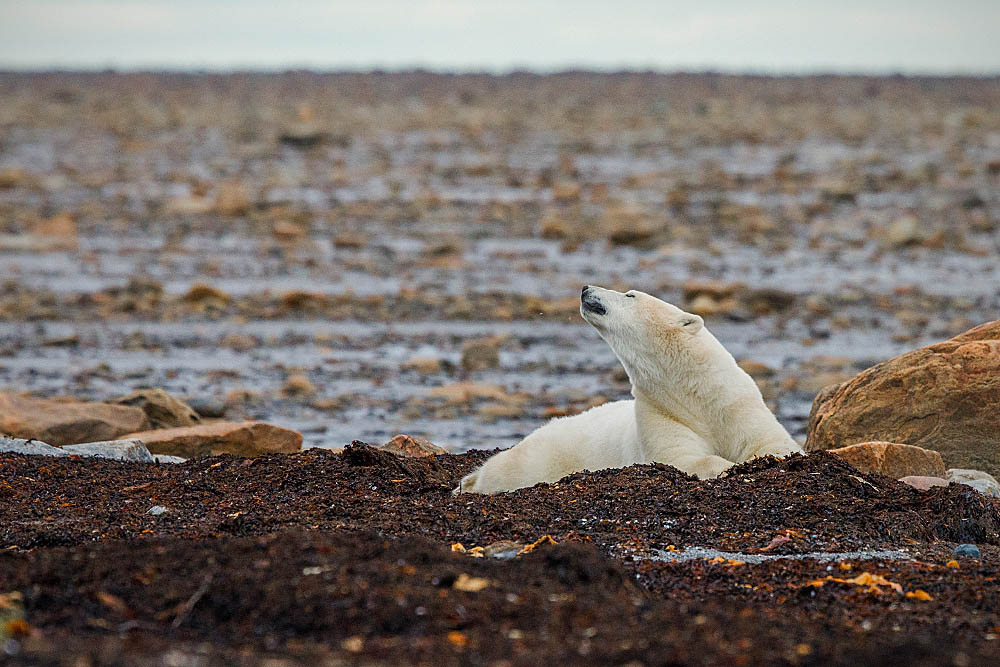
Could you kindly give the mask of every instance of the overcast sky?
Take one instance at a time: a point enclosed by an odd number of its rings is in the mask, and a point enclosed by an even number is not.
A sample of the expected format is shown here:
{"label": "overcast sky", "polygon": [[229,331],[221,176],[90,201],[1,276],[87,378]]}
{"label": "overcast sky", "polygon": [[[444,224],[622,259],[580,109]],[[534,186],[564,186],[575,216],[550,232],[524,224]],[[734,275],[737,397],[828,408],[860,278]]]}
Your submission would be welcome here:
{"label": "overcast sky", "polygon": [[279,69],[303,67],[326,69],[412,68],[504,71],[515,68],[551,70],[579,67],[604,69],[639,68],[793,73],[819,71],[1000,74],[1000,0],[829,0],[825,1],[653,0],[502,0],[319,1],[315,0],[0,0],[0,69],[81,68],[150,69]]}

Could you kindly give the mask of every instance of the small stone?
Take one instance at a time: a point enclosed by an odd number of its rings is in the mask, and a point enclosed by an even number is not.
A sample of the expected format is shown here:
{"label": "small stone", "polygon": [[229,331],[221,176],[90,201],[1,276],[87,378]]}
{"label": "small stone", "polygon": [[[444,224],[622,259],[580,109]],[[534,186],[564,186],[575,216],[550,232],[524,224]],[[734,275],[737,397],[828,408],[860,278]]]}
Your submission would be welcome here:
{"label": "small stone", "polygon": [[423,457],[439,455],[449,453],[445,449],[434,444],[425,438],[402,434],[398,434],[379,448],[397,455],[407,457]]}
{"label": "small stone", "polygon": [[275,239],[282,243],[296,243],[305,237],[305,230],[299,225],[285,221],[280,221],[275,224],[272,232]]}
{"label": "small stone", "polygon": [[282,386],[282,394],[287,397],[306,397],[314,395],[317,391],[316,387],[304,374],[296,374],[289,377]]}
{"label": "small stone", "polygon": [[500,341],[496,338],[477,339],[468,341],[463,345],[461,362],[464,369],[471,372],[497,368],[500,364],[499,353],[499,347]]}
{"label": "small stone", "polygon": [[182,298],[185,303],[196,304],[207,306],[223,307],[231,301],[231,297],[225,292],[221,290],[202,283],[196,283],[186,292]]}
{"label": "small stone", "polygon": [[774,377],[776,370],[761,362],[749,359],[744,359],[737,363],[740,368],[754,379]]}
{"label": "small stone", "polygon": [[154,455],[155,463],[166,464],[176,464],[183,463],[187,461],[187,459],[178,456],[164,455]]}
{"label": "small stone", "polygon": [[442,371],[442,360],[435,357],[414,357],[403,364],[402,369],[415,371],[421,375],[434,375]]}
{"label": "small stone", "polygon": [[202,418],[206,418],[215,419],[224,417],[227,407],[225,401],[219,398],[213,397],[206,397],[204,398],[187,398],[186,403]]}
{"label": "small stone", "polygon": [[62,450],[72,455],[127,461],[154,462],[154,458],[143,443],[137,439],[85,443],[64,446]]}
{"label": "small stone", "polygon": [[224,216],[238,216],[246,214],[249,210],[251,202],[248,188],[239,181],[229,180],[222,183],[216,192],[215,207],[216,212]]}
{"label": "small stone", "polygon": [[687,310],[702,317],[718,314],[722,309],[718,301],[708,294],[698,294],[688,303]]}
{"label": "small stone", "polygon": [[513,559],[523,550],[525,545],[516,542],[504,540],[492,543],[483,548],[482,553],[483,557],[505,560]]}
{"label": "small stone", "polygon": [[914,475],[900,478],[899,481],[904,483],[920,491],[926,491],[934,487],[939,487],[948,486],[949,482],[945,479],[939,477],[929,476],[922,476]]}
{"label": "small stone", "polygon": [[981,553],[978,547],[973,544],[959,544],[954,550],[953,555],[960,557],[973,558],[977,559],[981,558]]}
{"label": "small stone", "polygon": [[918,219],[914,216],[910,215],[906,215],[895,220],[890,226],[887,233],[887,239],[892,246],[897,248],[919,243],[923,237],[919,225]]}
{"label": "small stone", "polygon": [[168,512],[168,508],[164,506],[160,505],[155,505],[148,509],[146,513],[151,515],[158,516]]}

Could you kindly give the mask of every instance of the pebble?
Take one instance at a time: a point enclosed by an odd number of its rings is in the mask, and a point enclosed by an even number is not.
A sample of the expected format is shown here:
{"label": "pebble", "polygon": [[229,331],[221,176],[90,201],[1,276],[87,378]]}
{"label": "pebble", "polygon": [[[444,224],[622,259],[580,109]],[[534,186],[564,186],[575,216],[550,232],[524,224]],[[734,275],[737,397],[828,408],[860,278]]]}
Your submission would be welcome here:
{"label": "pebble", "polygon": [[960,544],[955,548],[953,552],[955,556],[973,558],[977,559],[981,558],[981,553],[978,547],[973,544]]}
{"label": "pebble", "polygon": [[148,509],[146,513],[151,515],[158,516],[164,514],[169,510],[165,506],[157,505]]}

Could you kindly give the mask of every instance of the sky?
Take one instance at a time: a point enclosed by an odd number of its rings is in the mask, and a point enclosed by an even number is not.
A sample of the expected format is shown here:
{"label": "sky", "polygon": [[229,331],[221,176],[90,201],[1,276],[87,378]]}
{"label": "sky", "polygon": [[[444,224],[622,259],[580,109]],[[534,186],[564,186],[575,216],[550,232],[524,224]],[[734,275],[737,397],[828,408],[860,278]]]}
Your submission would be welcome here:
{"label": "sky", "polygon": [[1000,0],[772,0],[768,2],[729,0],[571,0],[560,2],[544,0],[361,0],[0,0],[0,69],[209,69],[291,69],[348,70],[429,68],[434,70],[503,72],[515,69],[550,71],[573,68],[607,70],[638,69],[772,73],[806,73],[815,72],[1000,74]]}

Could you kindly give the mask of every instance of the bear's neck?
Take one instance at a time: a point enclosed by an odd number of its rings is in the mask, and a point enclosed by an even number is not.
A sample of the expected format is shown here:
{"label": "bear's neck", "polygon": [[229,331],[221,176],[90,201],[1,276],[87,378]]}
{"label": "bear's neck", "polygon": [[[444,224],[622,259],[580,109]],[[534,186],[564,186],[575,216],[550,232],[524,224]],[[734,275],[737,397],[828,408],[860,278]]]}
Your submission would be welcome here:
{"label": "bear's neck", "polygon": [[715,357],[710,367],[696,376],[674,378],[667,387],[656,387],[655,391],[647,392],[633,385],[639,441],[646,454],[659,450],[663,444],[657,441],[678,424],[687,428],[711,447],[712,452],[733,461],[743,461],[762,443],[787,441],[792,439],[767,407],[755,382],[740,368],[725,348],[718,344],[721,354]]}

